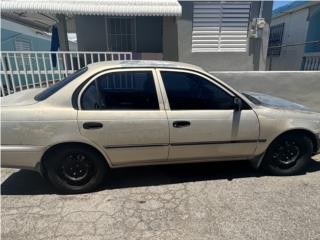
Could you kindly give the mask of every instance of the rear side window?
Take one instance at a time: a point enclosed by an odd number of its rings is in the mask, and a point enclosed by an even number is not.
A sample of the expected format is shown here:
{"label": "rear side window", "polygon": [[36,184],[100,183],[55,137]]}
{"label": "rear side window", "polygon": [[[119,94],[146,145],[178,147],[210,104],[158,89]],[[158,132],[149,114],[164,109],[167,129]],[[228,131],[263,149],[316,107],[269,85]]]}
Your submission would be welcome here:
{"label": "rear side window", "polygon": [[37,95],[35,96],[35,100],[38,101],[42,101],[46,99],[58,91],[72,81],[87,71],[87,67],[86,67],[84,68],[83,68],[70,75],[64,79],[60,81],[48,88],[43,91]]}
{"label": "rear side window", "polygon": [[168,98],[171,110],[211,110],[232,109],[234,108],[233,97],[216,85],[204,78],[198,75],[184,72],[161,71],[161,75],[165,88]]}
{"label": "rear side window", "polygon": [[87,87],[82,96],[81,101],[81,106],[83,110],[92,110],[96,109],[105,110],[159,110],[159,105],[153,75],[151,71],[127,71],[123,72],[115,72],[102,75],[95,80]]}

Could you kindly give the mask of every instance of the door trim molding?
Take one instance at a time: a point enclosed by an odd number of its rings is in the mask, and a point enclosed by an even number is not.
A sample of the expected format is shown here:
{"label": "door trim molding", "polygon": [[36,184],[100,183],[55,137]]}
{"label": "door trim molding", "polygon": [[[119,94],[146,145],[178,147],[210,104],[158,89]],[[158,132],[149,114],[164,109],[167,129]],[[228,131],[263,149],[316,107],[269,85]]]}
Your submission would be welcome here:
{"label": "door trim molding", "polygon": [[158,147],[169,146],[169,144],[136,144],[132,145],[108,145],[103,147],[107,149],[114,148],[132,148],[149,147]]}
{"label": "door trim molding", "polygon": [[150,147],[154,147],[173,146],[178,146],[197,145],[201,145],[228,144],[247,143],[262,143],[268,141],[265,139],[255,139],[251,140],[241,140],[221,141],[215,141],[195,142],[185,142],[166,144],[145,144],[125,145],[108,145],[103,147],[107,149],[114,148],[133,148]]}
{"label": "door trim molding", "polygon": [[175,146],[192,145],[202,145],[219,144],[228,144],[245,143],[265,142],[268,140],[264,139],[254,139],[252,140],[240,140],[222,141],[215,141],[197,142],[189,142],[173,143],[170,145]]}

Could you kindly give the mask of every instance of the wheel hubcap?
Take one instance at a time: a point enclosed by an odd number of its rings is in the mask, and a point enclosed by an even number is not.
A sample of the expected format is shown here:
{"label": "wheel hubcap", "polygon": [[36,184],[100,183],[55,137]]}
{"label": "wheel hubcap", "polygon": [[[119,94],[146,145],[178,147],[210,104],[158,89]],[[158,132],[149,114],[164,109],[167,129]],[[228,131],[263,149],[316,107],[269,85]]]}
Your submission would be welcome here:
{"label": "wheel hubcap", "polygon": [[274,164],[280,167],[285,168],[292,167],[290,166],[294,165],[299,157],[300,153],[300,149],[298,145],[297,145],[295,141],[287,140],[286,139],[283,143],[276,146],[274,151],[272,155],[272,157]]}
{"label": "wheel hubcap", "polygon": [[91,177],[92,173],[92,165],[90,161],[84,154],[80,153],[76,153],[72,154],[68,154],[62,164],[61,169],[61,174],[64,179],[71,183],[79,183]]}

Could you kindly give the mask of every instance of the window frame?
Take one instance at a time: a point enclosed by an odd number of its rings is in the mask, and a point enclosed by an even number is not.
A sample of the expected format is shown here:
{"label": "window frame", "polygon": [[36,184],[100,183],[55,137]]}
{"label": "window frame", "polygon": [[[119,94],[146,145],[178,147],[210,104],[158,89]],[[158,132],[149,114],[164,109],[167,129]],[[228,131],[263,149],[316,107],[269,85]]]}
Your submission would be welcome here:
{"label": "window frame", "polygon": [[[90,79],[86,82],[86,83],[81,89],[78,95],[77,103],[79,112],[80,111],[97,111],[101,112],[118,111],[133,111],[137,112],[144,111],[158,111],[165,110],[163,98],[161,94],[159,82],[156,72],[154,68],[118,68],[116,69],[108,69],[100,72],[96,74]],[[118,72],[134,72],[132,71],[139,72],[144,71],[148,71],[152,73],[153,80],[155,85],[156,92],[159,106],[159,109],[140,109],[142,110],[134,109],[83,109],[82,106],[81,101],[84,93],[91,83],[101,76],[106,74]]]}
{"label": "window frame", "polygon": [[[249,29],[251,18],[252,1],[239,1],[236,0],[224,2],[222,1],[213,2],[207,1],[203,1],[193,2],[192,21],[192,26],[191,53],[199,53],[214,52],[212,53],[227,52],[238,53],[248,52],[249,48]],[[223,25],[226,21],[235,18],[231,16],[223,16],[225,15],[229,15],[234,13],[225,13],[225,9],[227,9],[227,6],[238,5],[248,5],[248,8],[244,8],[239,10],[248,10],[246,20],[248,21],[241,21],[247,24],[244,26],[229,26],[235,28],[246,28],[246,37],[239,40],[245,40],[245,47],[223,47],[224,43],[223,42],[228,40],[221,39],[227,37],[221,31],[226,31]],[[216,47],[196,47],[193,45],[197,44],[199,45],[202,43],[194,43],[194,38],[198,37],[203,38],[204,32],[216,31],[207,29],[217,28],[218,33],[204,34],[208,36],[213,35],[216,37],[217,45]],[[214,23],[206,26],[195,26],[199,19],[212,19],[208,20],[209,22],[218,17],[218,21],[216,21],[216,26],[214,26]],[[210,9],[210,7],[218,7],[213,10],[219,11],[213,14],[197,12],[196,14],[196,9],[199,8]],[[199,14],[208,15],[214,15],[212,16],[200,17],[195,15],[201,15]],[[212,41],[214,40],[211,38],[206,39],[197,39],[201,41],[202,40]],[[234,14],[246,14],[246,12],[240,12]],[[245,31],[237,29],[231,31]],[[241,16],[236,18],[246,18]],[[200,30],[201,28],[205,28],[204,30]],[[203,32],[199,33],[195,34],[195,32]],[[206,43],[209,44],[216,44],[214,43]],[[233,43],[236,44],[242,44],[240,43]],[[203,21],[205,24],[207,21]],[[231,39],[235,41],[237,40]],[[202,44],[206,45],[205,43]],[[197,30],[194,29],[197,28]]]}
{"label": "window frame", "polygon": [[[137,25],[136,23],[137,21],[135,16],[120,17],[114,16],[106,16],[105,19],[106,40],[107,46],[107,50],[110,51],[114,51],[113,49],[114,47],[110,41],[109,37],[111,37],[117,35],[121,38],[122,38],[125,36],[131,36],[132,38],[132,49],[130,50],[122,50],[123,46],[120,47],[121,51],[131,52],[135,52],[137,49]],[[133,32],[132,34],[124,33],[116,34],[112,34],[109,28],[110,27],[109,24],[111,19],[114,19],[120,21],[120,25],[123,18],[130,19],[128,20],[132,21],[133,28]]]}
{"label": "window frame", "polygon": [[171,110],[169,101],[164,84],[161,74],[161,71],[166,71],[186,73],[193,74],[203,78],[213,84],[220,89],[225,92],[233,98],[237,97],[241,99],[245,104],[249,106],[249,110],[251,108],[250,104],[237,94],[233,92],[224,86],[218,83],[212,78],[202,73],[196,71],[183,69],[165,68],[157,68],[156,70],[157,76],[159,80],[161,92],[166,110],[169,111],[221,111],[230,110],[232,109],[227,109],[223,110],[219,109],[186,109],[180,110],[176,109],[172,109]]}

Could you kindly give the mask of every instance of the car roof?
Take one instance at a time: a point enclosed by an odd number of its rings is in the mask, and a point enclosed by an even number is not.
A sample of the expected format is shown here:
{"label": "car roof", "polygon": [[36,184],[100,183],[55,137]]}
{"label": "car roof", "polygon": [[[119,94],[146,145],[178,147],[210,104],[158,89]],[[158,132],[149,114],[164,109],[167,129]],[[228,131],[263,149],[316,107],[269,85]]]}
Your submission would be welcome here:
{"label": "car roof", "polygon": [[145,67],[164,68],[170,68],[189,69],[198,70],[202,71],[204,70],[200,67],[190,64],[180,62],[168,61],[143,60],[124,60],[122,61],[107,61],[89,64],[88,67],[91,69],[101,70],[105,70],[113,68],[140,68]]}

